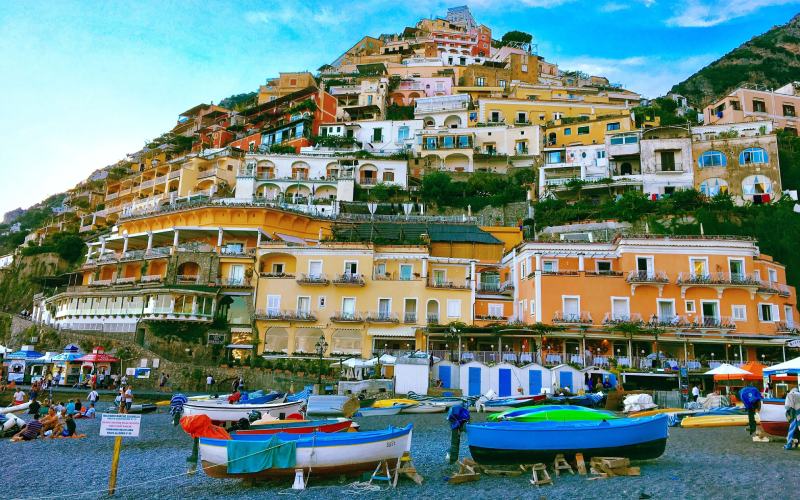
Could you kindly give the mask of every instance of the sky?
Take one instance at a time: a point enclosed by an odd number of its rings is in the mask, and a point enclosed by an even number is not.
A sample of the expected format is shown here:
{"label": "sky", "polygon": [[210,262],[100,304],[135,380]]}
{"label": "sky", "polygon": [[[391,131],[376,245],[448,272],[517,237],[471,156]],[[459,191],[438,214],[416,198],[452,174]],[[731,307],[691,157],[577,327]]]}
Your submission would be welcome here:
{"label": "sky", "polygon": [[18,207],[28,207],[85,179],[93,170],[114,163],[174,126],[179,113],[201,102],[216,102],[232,94],[252,91],[280,71],[312,71],[333,60],[365,34],[396,33],[423,17],[445,16],[447,7],[468,4],[478,22],[489,25],[496,39],[512,29],[532,33],[540,55],[564,69],[574,69],[606,77],[650,98],[665,94],[669,88],[748,39],[788,20],[800,10],[800,0],[520,0],[509,2],[490,0],[417,1],[373,0],[363,2],[306,0],[302,1],[140,0],[133,2],[105,1],[0,1],[0,102],[6,118],[0,121],[0,214]]}

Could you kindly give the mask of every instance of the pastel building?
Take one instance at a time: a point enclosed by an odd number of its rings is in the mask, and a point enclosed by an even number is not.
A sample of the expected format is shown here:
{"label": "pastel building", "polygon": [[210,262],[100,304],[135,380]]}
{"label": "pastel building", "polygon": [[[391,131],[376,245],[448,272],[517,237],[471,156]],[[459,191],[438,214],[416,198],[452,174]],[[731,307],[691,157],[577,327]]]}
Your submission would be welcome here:
{"label": "pastel building", "polygon": [[775,90],[744,86],[738,88],[705,108],[703,112],[705,125],[728,124],[753,121],[772,121],[776,128],[792,130],[796,133],[800,124],[797,117],[800,110],[800,82],[791,82]]}

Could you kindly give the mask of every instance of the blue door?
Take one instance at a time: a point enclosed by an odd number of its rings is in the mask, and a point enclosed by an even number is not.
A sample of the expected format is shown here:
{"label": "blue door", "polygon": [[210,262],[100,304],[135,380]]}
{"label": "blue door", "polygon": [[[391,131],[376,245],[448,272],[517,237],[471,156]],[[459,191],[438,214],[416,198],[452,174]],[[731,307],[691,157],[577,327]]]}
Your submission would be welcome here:
{"label": "blue door", "polygon": [[499,397],[506,397],[511,395],[511,369],[499,369]]}
{"label": "blue door", "polygon": [[576,392],[575,388],[573,385],[573,373],[567,370],[559,372],[559,384],[560,388],[569,388],[571,392]]}
{"label": "blue door", "polygon": [[438,377],[442,384],[442,387],[447,388],[451,388],[451,366],[441,366],[440,364],[439,368]]}
{"label": "blue door", "polygon": [[539,370],[529,370],[529,394],[532,395],[540,394],[542,387],[542,372]]}
{"label": "blue door", "polygon": [[477,396],[481,395],[481,368],[477,367],[470,367],[468,373],[468,396]]}

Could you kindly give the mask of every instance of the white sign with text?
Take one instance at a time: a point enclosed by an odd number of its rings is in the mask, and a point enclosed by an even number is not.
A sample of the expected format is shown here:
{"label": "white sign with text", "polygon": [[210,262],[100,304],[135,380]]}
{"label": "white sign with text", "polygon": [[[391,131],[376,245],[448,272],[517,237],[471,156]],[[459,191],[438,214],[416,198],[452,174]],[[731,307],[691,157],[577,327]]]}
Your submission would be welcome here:
{"label": "white sign with text", "polygon": [[138,437],[140,431],[141,415],[135,414],[115,414],[103,413],[100,428],[100,436]]}

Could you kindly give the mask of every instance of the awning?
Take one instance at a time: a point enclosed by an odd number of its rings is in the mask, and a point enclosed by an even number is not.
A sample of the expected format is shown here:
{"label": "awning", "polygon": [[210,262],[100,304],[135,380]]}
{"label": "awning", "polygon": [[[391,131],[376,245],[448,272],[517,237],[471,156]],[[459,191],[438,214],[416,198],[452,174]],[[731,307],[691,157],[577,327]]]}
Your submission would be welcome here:
{"label": "awning", "polygon": [[255,347],[251,344],[229,344],[225,348],[232,349],[252,349]]}
{"label": "awning", "polygon": [[250,327],[231,327],[230,329],[231,333],[250,334],[252,333],[252,328]]}
{"label": "awning", "polygon": [[375,337],[388,337],[411,338],[415,338],[417,327],[411,326],[401,326],[393,328],[370,328],[368,331],[369,335]]}
{"label": "awning", "polygon": [[276,232],[275,236],[282,240],[290,243],[294,243],[303,245],[307,245],[306,240],[298,237],[284,234]]}

